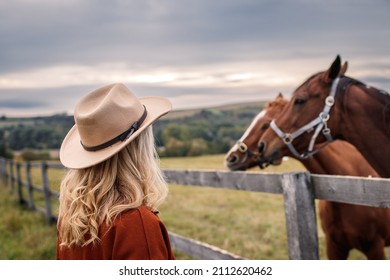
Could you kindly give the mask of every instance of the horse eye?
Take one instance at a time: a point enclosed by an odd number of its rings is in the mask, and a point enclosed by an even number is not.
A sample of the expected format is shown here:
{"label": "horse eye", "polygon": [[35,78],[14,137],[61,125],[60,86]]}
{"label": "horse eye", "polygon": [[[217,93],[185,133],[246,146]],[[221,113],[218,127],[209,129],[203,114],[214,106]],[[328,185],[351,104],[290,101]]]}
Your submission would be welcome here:
{"label": "horse eye", "polygon": [[270,123],[268,122],[264,124],[261,129],[264,130],[265,130],[270,127]]}
{"label": "horse eye", "polygon": [[297,98],[296,100],[295,98],[294,105],[301,105],[305,103],[306,101],[306,100],[301,98]]}

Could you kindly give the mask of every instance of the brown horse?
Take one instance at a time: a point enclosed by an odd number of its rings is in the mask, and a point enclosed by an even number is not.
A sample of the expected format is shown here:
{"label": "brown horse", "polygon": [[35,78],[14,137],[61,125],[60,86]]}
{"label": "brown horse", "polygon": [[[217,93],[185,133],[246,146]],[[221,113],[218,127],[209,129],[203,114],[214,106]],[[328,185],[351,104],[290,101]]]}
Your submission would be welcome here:
{"label": "brown horse", "polygon": [[[326,251],[329,259],[347,259],[350,250],[356,248],[365,254],[368,259],[385,259],[384,247],[390,245],[390,209],[385,209],[319,200],[319,211],[321,223],[326,239]],[[298,158],[311,173],[320,174],[366,176],[377,176],[376,172],[353,146],[344,141],[335,141],[313,156],[306,159]],[[269,103],[265,109],[256,117],[240,139],[226,155],[226,164],[230,170],[244,170],[257,165],[262,161],[258,159],[257,146],[258,140],[268,127],[272,119],[276,118],[283,110],[288,102],[280,94],[274,101]]]}
{"label": "brown horse", "polygon": [[[321,72],[312,76],[296,89],[290,101],[283,112],[271,125],[272,129],[270,129],[264,134],[259,142],[259,152],[270,162],[277,160],[285,152],[286,146],[296,155],[307,147],[306,151],[299,155],[303,158],[310,156],[315,152],[314,143],[323,143],[337,139],[345,140],[354,145],[374,168],[381,177],[390,178],[390,95],[384,91],[369,87],[354,79],[344,76],[347,69],[347,62],[341,67],[341,60],[338,56],[327,71]],[[292,142],[299,137],[299,141]]]}

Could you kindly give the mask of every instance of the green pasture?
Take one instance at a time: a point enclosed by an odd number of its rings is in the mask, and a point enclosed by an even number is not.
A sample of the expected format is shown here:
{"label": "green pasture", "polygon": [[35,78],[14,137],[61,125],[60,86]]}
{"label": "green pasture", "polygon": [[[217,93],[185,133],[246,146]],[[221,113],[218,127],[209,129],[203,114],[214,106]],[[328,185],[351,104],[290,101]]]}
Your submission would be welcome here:
{"label": "green pasture", "polygon": [[[187,237],[208,243],[249,259],[288,259],[283,200],[281,195],[270,194],[192,186],[170,185],[170,193],[168,199],[160,208],[160,216],[166,225],[168,230]],[[48,226],[44,218],[40,214],[30,211],[24,206],[18,205],[16,191],[12,191],[0,183],[0,259],[55,259],[56,231],[55,226]],[[224,164],[224,154],[207,156],[179,158],[161,158],[161,167],[169,169],[194,169],[227,170]],[[255,168],[247,172],[280,172],[301,171],[305,168],[297,161],[289,159],[280,166],[267,168],[265,171]],[[64,171],[58,170],[51,170],[49,174],[51,188],[57,191]],[[326,259],[324,244],[324,236],[318,219],[318,227],[321,259]],[[41,184],[40,169],[33,169],[33,182],[37,185]],[[350,259],[366,259],[359,251],[353,251],[350,255]],[[176,252],[177,259],[189,259],[186,255]],[[54,204],[53,209],[56,214],[58,204]],[[38,200],[43,204],[43,199],[37,195]],[[22,175],[26,172],[22,169]]]}
{"label": "green pasture", "polygon": [[5,260],[38,260],[55,259],[56,233],[56,226],[48,226],[44,217],[38,213],[28,210],[28,208],[19,204],[16,193],[5,187],[0,180],[0,259]]}

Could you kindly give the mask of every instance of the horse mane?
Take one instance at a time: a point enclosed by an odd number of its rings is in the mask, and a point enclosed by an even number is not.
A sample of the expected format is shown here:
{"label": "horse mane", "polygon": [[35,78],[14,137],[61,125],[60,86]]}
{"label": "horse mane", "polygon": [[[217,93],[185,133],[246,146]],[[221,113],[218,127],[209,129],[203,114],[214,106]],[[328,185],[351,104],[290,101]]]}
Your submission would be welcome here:
{"label": "horse mane", "polygon": [[390,135],[390,102],[387,104],[386,104],[383,110],[383,119],[385,126],[387,134]]}
{"label": "horse mane", "polygon": [[[347,76],[342,76],[338,85],[337,94],[341,94],[345,96],[346,92],[349,90],[350,86],[354,85],[358,86],[361,90],[375,99],[379,102],[384,105],[382,112],[383,123],[387,134],[390,134],[390,94],[383,90],[373,87],[369,86],[361,81],[351,78]],[[341,98],[343,104],[342,105],[345,110],[345,105],[344,98]]]}
{"label": "horse mane", "polygon": [[358,87],[366,93],[379,100],[387,106],[387,102],[390,102],[390,94],[387,92],[383,90],[373,87],[369,86],[366,84],[356,79],[346,76],[342,76],[339,83],[338,90],[347,91],[349,86],[354,85],[358,86]]}

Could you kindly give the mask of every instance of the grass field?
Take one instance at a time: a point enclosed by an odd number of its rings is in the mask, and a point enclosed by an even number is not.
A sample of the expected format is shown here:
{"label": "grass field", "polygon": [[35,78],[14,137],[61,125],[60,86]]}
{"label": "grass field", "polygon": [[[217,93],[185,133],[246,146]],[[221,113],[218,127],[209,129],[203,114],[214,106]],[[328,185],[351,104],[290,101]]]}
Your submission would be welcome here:
{"label": "grass field", "polygon": [[[160,216],[170,231],[214,245],[249,259],[288,259],[284,214],[283,197],[279,195],[200,187],[170,185],[170,193],[168,199],[160,208]],[[55,226],[48,226],[43,217],[36,213],[23,209],[17,202],[16,194],[11,192],[0,183],[0,259],[53,259],[55,255],[55,249],[56,233]],[[161,168],[194,169],[226,170],[223,163],[224,155],[211,155],[198,157],[176,158],[161,158]],[[284,172],[304,170],[303,166],[297,161],[289,159],[280,166],[266,169],[267,172]],[[53,170],[50,174],[50,185],[56,190],[64,172]],[[319,224],[318,227],[320,250],[320,259],[326,259],[324,247],[324,236]],[[357,251],[352,251],[349,259],[364,259],[363,255]],[[33,177],[36,184],[40,183],[38,170],[36,170]],[[176,251],[177,259],[187,259],[188,257]],[[251,172],[264,172],[255,167]]]}
{"label": "grass field", "polygon": [[16,194],[9,189],[4,187],[0,182],[0,259],[19,260],[38,260],[55,259],[56,226],[47,226],[44,217],[39,214],[19,205]]}

